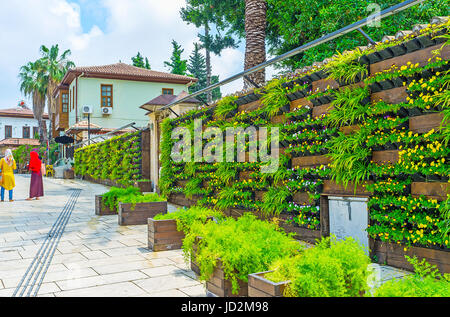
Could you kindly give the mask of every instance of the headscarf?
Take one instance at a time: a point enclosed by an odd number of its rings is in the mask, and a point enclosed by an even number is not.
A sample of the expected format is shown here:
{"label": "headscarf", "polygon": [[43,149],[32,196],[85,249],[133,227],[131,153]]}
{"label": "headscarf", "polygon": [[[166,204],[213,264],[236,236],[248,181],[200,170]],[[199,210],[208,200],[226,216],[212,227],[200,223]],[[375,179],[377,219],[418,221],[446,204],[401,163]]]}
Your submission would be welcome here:
{"label": "headscarf", "polygon": [[32,171],[37,173],[38,172],[41,170],[41,160],[40,160],[37,152],[33,151],[31,152],[30,153],[30,158],[29,169]]}
{"label": "headscarf", "polygon": [[7,149],[5,152],[5,159],[6,163],[10,166],[12,166],[14,162],[14,159],[11,149]]}

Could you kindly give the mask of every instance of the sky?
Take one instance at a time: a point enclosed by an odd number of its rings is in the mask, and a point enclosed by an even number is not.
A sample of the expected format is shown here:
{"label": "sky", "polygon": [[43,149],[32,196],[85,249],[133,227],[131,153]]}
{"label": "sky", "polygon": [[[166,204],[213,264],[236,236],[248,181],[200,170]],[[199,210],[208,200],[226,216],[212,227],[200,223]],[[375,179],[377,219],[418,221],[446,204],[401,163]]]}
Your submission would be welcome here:
{"label": "sky", "polygon": [[[131,59],[139,51],[143,56],[148,57],[153,70],[169,72],[168,68],[164,65],[164,61],[169,60],[172,50],[171,39],[177,40],[184,50],[182,58],[187,60],[194,47],[194,43],[198,41],[197,34],[202,31],[180,19],[179,11],[185,4],[185,0],[14,0],[0,0],[0,39],[2,46],[0,55],[0,108],[13,108],[24,98],[31,109],[31,101],[25,98],[20,91],[18,75],[21,66],[40,57],[39,49],[41,45],[51,46],[58,43],[61,51],[70,49],[73,54],[69,57],[78,66],[104,65],[120,62],[132,64]],[[213,74],[219,74],[221,80],[243,70],[244,58],[244,41],[235,49],[225,49],[220,56],[212,55]],[[242,80],[237,80],[222,87],[222,93],[226,95],[242,89]],[[271,70],[267,69],[267,77],[271,77]]]}

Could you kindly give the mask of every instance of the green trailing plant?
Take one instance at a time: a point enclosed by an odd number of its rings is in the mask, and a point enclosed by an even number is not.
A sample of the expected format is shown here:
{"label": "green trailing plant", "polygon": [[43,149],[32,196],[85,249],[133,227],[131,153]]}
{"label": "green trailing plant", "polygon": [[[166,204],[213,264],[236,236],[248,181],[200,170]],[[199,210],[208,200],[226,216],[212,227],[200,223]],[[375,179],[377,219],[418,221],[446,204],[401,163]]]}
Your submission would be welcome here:
{"label": "green trailing plant", "polygon": [[136,204],[141,203],[158,202],[162,202],[167,200],[155,193],[148,193],[143,195],[141,194],[136,194],[132,193],[130,194],[122,195],[117,198],[117,201],[121,203],[128,203],[132,204],[131,206],[131,210],[135,209]]}
{"label": "green trailing plant", "polygon": [[287,197],[291,196],[291,192],[284,186],[280,186],[276,187],[270,187],[264,195],[263,200],[262,210],[264,214],[269,215],[278,215],[286,209],[287,203]]}
{"label": "green trailing plant", "polygon": [[[259,220],[253,214],[246,213],[237,219],[230,217],[219,223],[209,221],[204,224],[196,222],[191,227],[183,242],[182,246],[186,261],[194,260],[200,269],[200,281],[208,281],[220,260],[224,274],[224,278],[232,282],[232,294],[237,294],[239,290],[239,281],[248,282],[248,274],[256,272],[266,271],[276,259],[294,255],[303,247],[292,238],[292,234],[288,235],[273,223]],[[197,252],[193,252],[193,244],[197,244]],[[200,241],[197,237],[201,237]]]}
{"label": "green trailing plant", "polygon": [[116,187],[113,186],[107,193],[103,194],[102,201],[106,206],[113,210],[118,210],[118,203],[120,202],[120,198],[126,196],[136,196],[141,195],[141,192],[139,188],[135,187],[120,188]]}
{"label": "green trailing plant", "polygon": [[225,119],[227,115],[233,111],[237,110],[238,106],[235,102],[238,98],[239,97],[232,95],[230,95],[225,97],[218,101],[217,105],[214,111],[215,115],[218,119]]}
{"label": "green trailing plant", "polygon": [[336,64],[335,67],[331,67],[327,69],[329,73],[329,78],[338,81],[349,83],[354,83],[358,81],[357,79],[360,79],[368,75],[368,69],[367,65],[363,65],[357,62],[351,62],[347,64],[345,63]]}
{"label": "green trailing plant", "polygon": [[265,86],[266,93],[261,97],[262,111],[267,114],[268,117],[271,118],[275,116],[280,112],[281,108],[289,104],[289,100],[286,96],[286,92],[282,85],[283,80],[279,79],[273,79]]}
{"label": "green trailing plant", "polygon": [[327,115],[325,123],[332,127],[339,127],[345,125],[351,125],[358,121],[364,120],[367,112],[368,106],[361,103],[369,97],[369,90],[365,87],[359,87],[352,89],[347,87],[342,90],[336,91],[334,94],[335,98],[330,105],[333,109]]}
{"label": "green trailing plant", "polygon": [[177,226],[177,231],[189,232],[191,226],[196,222],[205,223],[207,219],[212,218],[216,221],[222,221],[226,218],[221,212],[216,210],[198,206],[194,206],[189,208],[179,208],[174,212],[162,214],[159,214],[154,217],[155,220],[176,220]]}
{"label": "green trailing plant", "polygon": [[369,258],[365,253],[361,245],[351,238],[340,241],[333,237],[324,238],[316,244],[314,248],[307,249],[297,256],[284,258],[273,263],[269,269],[275,272],[265,274],[265,278],[276,283],[280,282],[289,281],[284,292],[284,296],[289,297],[355,297],[363,295],[368,289],[367,280],[369,276],[369,272],[367,268],[370,262]]}

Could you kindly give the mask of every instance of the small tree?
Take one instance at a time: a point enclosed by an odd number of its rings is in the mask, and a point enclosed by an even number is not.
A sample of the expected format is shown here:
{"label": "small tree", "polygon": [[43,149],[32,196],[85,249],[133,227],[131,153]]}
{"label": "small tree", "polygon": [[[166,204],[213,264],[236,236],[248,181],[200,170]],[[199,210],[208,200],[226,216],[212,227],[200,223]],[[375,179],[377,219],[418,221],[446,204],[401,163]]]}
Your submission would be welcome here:
{"label": "small tree", "polygon": [[[189,58],[187,69],[190,75],[198,79],[198,82],[193,85],[189,87],[189,93],[193,93],[207,87],[207,72],[205,58],[200,52],[201,46],[197,43],[194,44],[194,49]],[[215,88],[212,92],[212,98],[215,100],[221,98],[220,88]],[[219,79],[218,76],[212,76],[211,84],[217,83]],[[205,93],[198,96],[203,100],[206,100],[207,97]]]}
{"label": "small tree", "polygon": [[184,49],[181,49],[181,45],[180,45],[174,40],[172,40],[172,44],[173,48],[172,55],[170,58],[170,62],[165,60],[164,64],[172,69],[169,71],[174,74],[182,75],[186,75],[187,67],[187,60],[183,60],[181,59],[181,55],[184,51]]}
{"label": "small tree", "polygon": [[144,58],[140,53],[139,51],[136,56],[131,58],[133,65],[134,66],[147,69],[151,69],[151,67],[150,65],[147,57]]}

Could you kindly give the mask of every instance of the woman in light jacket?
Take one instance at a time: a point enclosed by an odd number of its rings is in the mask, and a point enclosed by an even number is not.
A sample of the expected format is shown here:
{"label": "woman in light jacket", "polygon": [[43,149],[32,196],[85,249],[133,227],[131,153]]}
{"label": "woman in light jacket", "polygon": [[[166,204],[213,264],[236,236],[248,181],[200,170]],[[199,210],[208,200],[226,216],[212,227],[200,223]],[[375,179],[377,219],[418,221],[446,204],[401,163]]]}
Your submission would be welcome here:
{"label": "woman in light jacket", "polygon": [[9,190],[9,201],[13,202],[13,189],[15,186],[14,170],[17,168],[11,149],[7,149],[5,152],[5,157],[0,160],[0,169],[2,174],[0,183],[1,189],[1,203],[4,199],[5,190]]}

